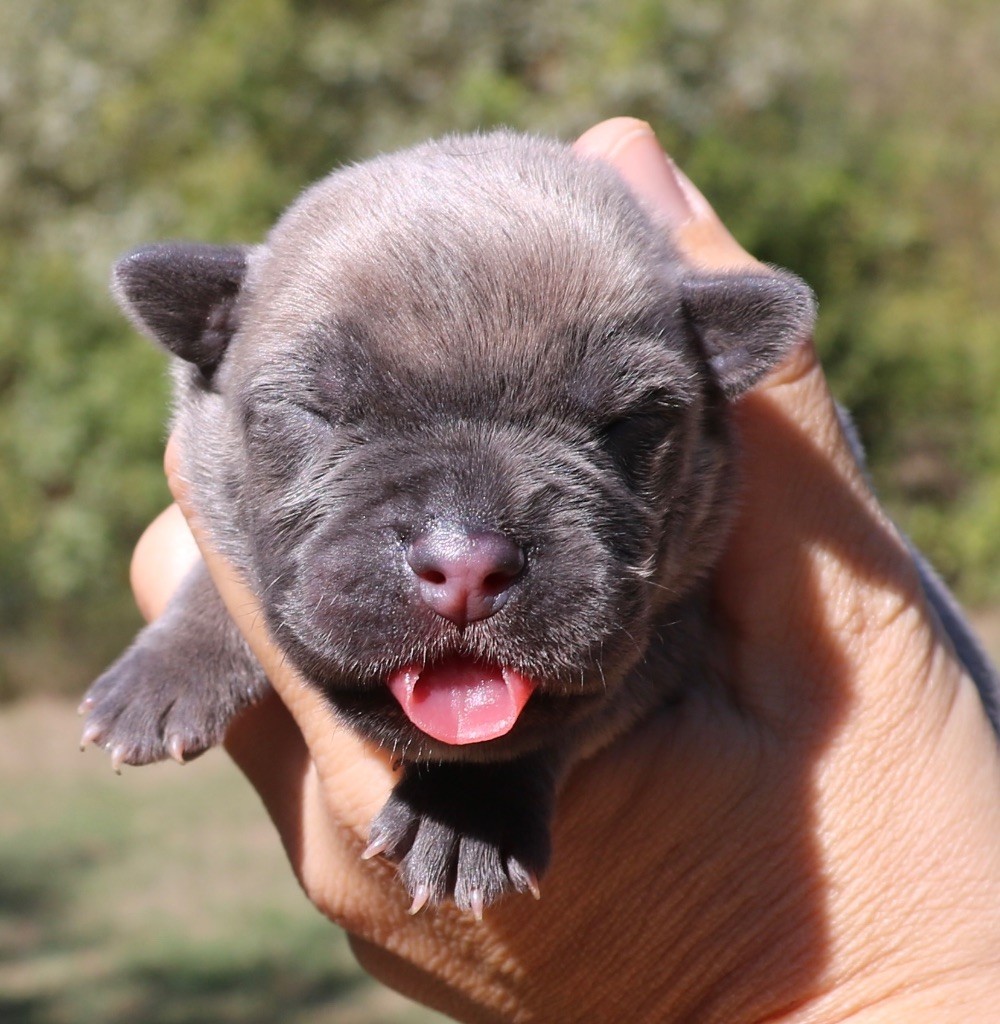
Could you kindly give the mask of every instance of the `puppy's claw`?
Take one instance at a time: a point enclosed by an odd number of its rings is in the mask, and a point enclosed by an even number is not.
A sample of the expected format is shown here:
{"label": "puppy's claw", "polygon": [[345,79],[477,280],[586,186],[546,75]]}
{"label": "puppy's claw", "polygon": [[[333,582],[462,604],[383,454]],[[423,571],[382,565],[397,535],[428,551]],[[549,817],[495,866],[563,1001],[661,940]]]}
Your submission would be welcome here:
{"label": "puppy's claw", "polygon": [[428,903],[430,896],[430,887],[425,884],[419,884],[415,889],[413,897],[413,901],[408,911],[411,916],[415,915]]}
{"label": "puppy's claw", "polygon": [[516,859],[510,858],[507,863],[508,876],[518,891],[523,892],[527,891],[537,900],[541,900],[541,894],[536,874]]}
{"label": "puppy's claw", "polygon": [[110,752],[112,769],[116,774],[120,775],[122,766],[125,762],[126,754],[126,749],[123,745],[119,745],[112,748]]}
{"label": "puppy's claw", "polygon": [[87,696],[81,702],[78,706],[77,711],[77,715],[83,715],[93,708],[95,702],[94,698]]}
{"label": "puppy's claw", "polygon": [[178,734],[173,734],[168,739],[166,745],[168,751],[171,757],[178,763],[182,765],[186,764],[184,745],[182,737]]}
{"label": "puppy's claw", "polygon": [[389,844],[388,837],[376,835],[370,839],[369,843],[361,854],[361,860],[369,860],[385,852]]}
{"label": "puppy's claw", "polygon": [[478,921],[482,921],[484,908],[483,897],[481,890],[477,889],[472,889],[469,894],[469,898],[470,908],[474,918]]}
{"label": "puppy's claw", "polygon": [[89,723],[84,729],[80,738],[80,748],[82,752],[85,748],[96,741],[102,732],[101,726],[96,723]]}

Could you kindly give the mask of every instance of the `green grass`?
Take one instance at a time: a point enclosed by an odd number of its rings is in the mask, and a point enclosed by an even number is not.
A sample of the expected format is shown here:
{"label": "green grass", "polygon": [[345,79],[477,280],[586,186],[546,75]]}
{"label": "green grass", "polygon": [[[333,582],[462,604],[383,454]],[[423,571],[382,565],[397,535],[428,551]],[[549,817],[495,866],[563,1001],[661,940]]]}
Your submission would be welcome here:
{"label": "green grass", "polygon": [[160,765],[114,776],[103,753],[77,751],[80,722],[68,704],[34,701],[9,706],[0,713],[0,1016],[2,1024],[206,1024],[212,1022],[315,1024],[425,1024],[443,1020],[368,980],[355,965],[342,932],[319,915],[305,900],[289,871],[276,836],[251,789],[223,755],[214,751],[190,766]]}

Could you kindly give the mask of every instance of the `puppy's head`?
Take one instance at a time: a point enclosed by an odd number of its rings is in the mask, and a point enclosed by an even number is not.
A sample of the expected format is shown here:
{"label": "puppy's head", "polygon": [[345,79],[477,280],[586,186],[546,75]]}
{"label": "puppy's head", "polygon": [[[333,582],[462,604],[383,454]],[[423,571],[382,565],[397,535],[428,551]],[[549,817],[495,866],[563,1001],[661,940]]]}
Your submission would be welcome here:
{"label": "puppy's head", "polygon": [[686,597],[713,563],[725,535],[734,473],[725,407],[778,361],[791,343],[811,326],[813,307],[809,289],[787,274],[704,276],[685,268],[613,171],[553,143],[504,133],[444,140],[336,173],[304,194],[257,250],[169,244],[138,250],[117,264],[115,289],[132,317],[185,363],[179,421],[194,498],[206,520],[253,576],[277,642],[357,728],[406,757],[505,756],[551,742],[555,729],[598,712],[645,652],[657,613]]}

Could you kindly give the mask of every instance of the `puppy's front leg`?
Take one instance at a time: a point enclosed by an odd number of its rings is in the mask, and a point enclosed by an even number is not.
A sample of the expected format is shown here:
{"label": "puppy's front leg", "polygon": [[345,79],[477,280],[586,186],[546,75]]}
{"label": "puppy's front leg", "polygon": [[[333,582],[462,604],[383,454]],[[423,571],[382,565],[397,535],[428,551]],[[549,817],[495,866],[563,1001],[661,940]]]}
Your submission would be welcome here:
{"label": "puppy's front leg", "polygon": [[412,913],[424,905],[452,898],[458,907],[481,917],[483,909],[508,892],[534,892],[537,896],[537,881],[548,864],[550,849],[550,824],[561,758],[554,751],[541,751],[516,760],[493,763],[441,762],[405,764],[404,775],[373,822],[366,857],[380,854],[397,863],[403,881],[413,900]]}
{"label": "puppy's front leg", "polygon": [[201,562],[187,576],[161,617],[141,631],[126,652],[90,687],[81,707],[87,716],[81,744],[96,743],[109,751],[116,771],[122,764],[140,765],[171,757],[179,761],[189,760],[222,741],[228,724],[239,711],[262,697],[269,685],[218,595]]}

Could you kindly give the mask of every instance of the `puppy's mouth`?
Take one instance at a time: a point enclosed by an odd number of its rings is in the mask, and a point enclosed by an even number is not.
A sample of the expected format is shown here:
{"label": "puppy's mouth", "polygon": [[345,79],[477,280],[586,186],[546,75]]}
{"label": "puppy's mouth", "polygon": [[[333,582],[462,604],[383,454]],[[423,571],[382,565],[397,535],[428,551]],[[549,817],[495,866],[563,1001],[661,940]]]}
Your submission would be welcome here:
{"label": "puppy's mouth", "polygon": [[426,735],[446,744],[463,745],[485,742],[505,735],[513,729],[529,699],[537,686],[537,682],[512,668],[463,656],[453,656],[423,665],[410,665],[394,671],[388,676],[387,685],[409,721]]}

